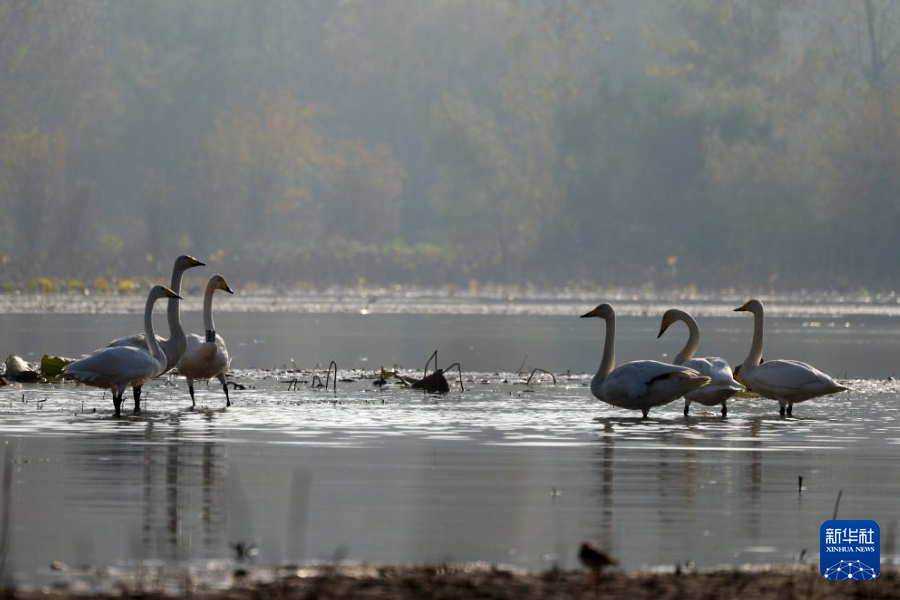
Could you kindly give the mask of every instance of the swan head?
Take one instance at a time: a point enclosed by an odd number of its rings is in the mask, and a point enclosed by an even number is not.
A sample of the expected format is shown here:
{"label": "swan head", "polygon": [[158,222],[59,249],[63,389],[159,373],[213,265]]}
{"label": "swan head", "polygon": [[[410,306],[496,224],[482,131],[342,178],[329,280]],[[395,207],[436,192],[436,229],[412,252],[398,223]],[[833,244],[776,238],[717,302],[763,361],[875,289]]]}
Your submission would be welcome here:
{"label": "swan head", "polygon": [[195,267],[206,266],[206,264],[195,258],[191,256],[187,255],[180,255],[176,260],[176,268],[180,269],[185,270]]}
{"label": "swan head", "polygon": [[602,303],[592,310],[580,317],[583,318],[597,317],[605,320],[616,317],[612,306],[607,303]]}
{"label": "swan head", "polygon": [[747,302],[738,308],[734,309],[735,312],[750,312],[755,315],[759,315],[763,314],[763,305],[758,299],[752,299]]}
{"label": "swan head", "polygon": [[228,285],[224,277],[220,275],[214,275],[210,280],[209,285],[216,289],[224,291],[230,294],[234,293],[232,289]]}
{"label": "swan head", "polygon": [[151,289],[150,295],[154,300],[164,298],[178,299],[182,299],[182,297],[167,287],[162,285],[158,285]]}
{"label": "swan head", "polygon": [[669,309],[663,314],[659,332],[657,337],[660,338],[670,326],[680,320],[683,320],[683,312],[677,309]]}

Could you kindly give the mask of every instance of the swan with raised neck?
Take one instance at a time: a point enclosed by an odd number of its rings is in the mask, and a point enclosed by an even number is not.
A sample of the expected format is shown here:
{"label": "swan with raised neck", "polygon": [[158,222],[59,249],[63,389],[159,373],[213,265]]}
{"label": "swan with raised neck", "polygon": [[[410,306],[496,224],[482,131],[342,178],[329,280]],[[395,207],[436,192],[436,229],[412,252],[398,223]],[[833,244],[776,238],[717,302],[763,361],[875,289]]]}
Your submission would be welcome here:
{"label": "swan with raised neck", "polygon": [[666,311],[660,323],[659,339],[671,325],[680,321],[685,323],[689,332],[689,337],[681,351],[673,359],[674,364],[687,366],[712,379],[709,384],[685,395],[684,415],[688,417],[691,403],[697,402],[706,406],[721,405],[721,413],[723,417],[727,416],[727,400],[744,388],[735,380],[730,365],[721,357],[705,357],[695,358],[700,339],[699,327],[695,319],[685,311],[673,308]]}
{"label": "swan with raised neck", "polygon": [[122,395],[128,386],[138,387],[164,372],[166,367],[166,357],[153,330],[152,312],[156,301],[162,298],[180,299],[179,295],[164,286],[156,286],[149,292],[144,314],[145,341],[142,347],[127,345],[103,348],[84,358],[69,364],[64,369],[65,375],[88,385],[112,390],[116,417],[121,416]]}
{"label": "swan with raised neck", "polygon": [[647,360],[632,361],[616,367],[615,362],[615,312],[611,305],[604,303],[582,316],[582,318],[595,317],[605,320],[606,328],[602,359],[599,367],[591,382],[590,388],[593,395],[601,401],[621,408],[641,410],[645,419],[650,408],[672,402],[687,393],[704,385],[710,381],[709,377],[701,375],[691,368]]}
{"label": "swan with raised neck", "polygon": [[792,415],[793,404],[843,391],[850,391],[849,387],[840,384],[831,377],[806,363],[792,360],[773,360],[762,362],[763,350],[764,308],[760,300],[752,299],[734,310],[738,312],[751,312],[754,316],[754,325],[753,336],[749,352],[741,367],[741,375],[749,390],[767,398],[778,400],[781,416]]}
{"label": "swan with raised neck", "polygon": [[222,275],[215,275],[208,281],[204,294],[203,309],[204,335],[189,334],[186,341],[187,348],[177,365],[179,373],[186,378],[193,408],[195,404],[194,380],[207,380],[215,376],[221,382],[226,396],[226,407],[231,405],[225,374],[230,362],[224,339],[216,331],[213,316],[212,305],[214,293],[219,290],[232,294],[234,293]]}

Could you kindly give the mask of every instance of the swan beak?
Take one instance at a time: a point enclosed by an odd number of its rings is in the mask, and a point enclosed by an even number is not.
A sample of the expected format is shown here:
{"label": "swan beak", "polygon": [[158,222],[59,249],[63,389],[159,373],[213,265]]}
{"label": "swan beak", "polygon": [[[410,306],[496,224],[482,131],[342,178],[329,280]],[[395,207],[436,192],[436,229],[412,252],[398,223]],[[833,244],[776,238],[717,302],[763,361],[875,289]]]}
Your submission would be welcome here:
{"label": "swan beak", "polygon": [[230,294],[234,294],[233,290],[226,284],[224,284],[223,291],[224,291]]}
{"label": "swan beak", "polygon": [[179,299],[179,300],[184,298],[183,297],[171,290],[167,289],[166,290],[166,295],[168,298]]}
{"label": "swan beak", "polygon": [[195,267],[206,266],[206,263],[203,262],[196,259],[192,257],[191,262],[191,266]]}
{"label": "swan beak", "polygon": [[734,312],[744,312],[748,310],[747,308],[747,304],[749,303],[746,303],[740,307],[734,309]]}
{"label": "swan beak", "polygon": [[597,311],[596,308],[592,310],[585,314],[580,316],[580,318],[585,318],[594,317],[598,316],[596,314]]}
{"label": "swan beak", "polygon": [[661,338],[667,329],[669,325],[668,323],[664,322],[661,325],[660,330],[658,334],[657,339]]}

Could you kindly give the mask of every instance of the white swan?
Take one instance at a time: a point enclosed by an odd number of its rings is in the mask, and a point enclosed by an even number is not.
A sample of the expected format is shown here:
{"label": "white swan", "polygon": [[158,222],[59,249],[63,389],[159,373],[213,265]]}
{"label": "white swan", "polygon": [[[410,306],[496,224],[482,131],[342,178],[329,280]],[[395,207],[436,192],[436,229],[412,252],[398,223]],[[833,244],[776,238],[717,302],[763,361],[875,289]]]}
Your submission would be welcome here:
{"label": "white swan", "polygon": [[[170,335],[169,339],[157,338],[166,358],[166,368],[164,373],[174,368],[186,349],[186,336],[181,323],[180,312],[180,304],[176,299],[171,299],[168,304],[167,317]],[[177,294],[181,294],[181,286],[184,272],[188,269],[205,265],[206,264],[189,255],[182,255],[177,258],[173,266],[170,289]],[[125,347],[146,348],[146,339],[144,333],[138,333],[133,335],[117,339],[111,342],[107,347]],[[141,413],[140,404],[141,386],[133,386],[134,402],[134,414]]]}
{"label": "white swan", "polygon": [[121,416],[120,408],[125,390],[129,386],[138,388],[164,372],[166,368],[166,358],[153,331],[152,312],[156,300],[166,297],[175,300],[182,299],[179,295],[164,286],[157,285],[150,291],[144,313],[145,336],[146,344],[141,348],[130,346],[109,347],[101,349],[86,357],[65,366],[62,373],[84,384],[112,390],[116,418]]}
{"label": "white swan", "polygon": [[591,392],[599,400],[621,408],[641,410],[645,419],[651,407],[669,403],[710,382],[710,377],[701,375],[691,368],[647,360],[628,362],[615,369],[615,312],[609,304],[603,303],[581,317],[596,317],[604,319],[606,323],[606,334],[602,360],[599,368],[591,383]]}
{"label": "white swan", "polygon": [[732,369],[726,361],[719,357],[693,358],[694,354],[699,346],[700,332],[696,320],[688,313],[678,309],[670,309],[663,315],[658,338],[664,334],[668,327],[681,320],[688,326],[689,337],[684,347],[676,356],[672,363],[689,367],[711,378],[710,383],[685,395],[684,415],[688,416],[690,404],[696,402],[708,406],[722,405],[721,414],[727,416],[727,400],[744,389],[733,377]]}
{"label": "white swan", "polygon": [[215,275],[209,280],[204,295],[203,310],[204,326],[206,331],[205,338],[195,334],[187,335],[187,349],[177,364],[178,372],[186,377],[192,401],[192,406],[195,406],[194,390],[193,385],[194,379],[207,380],[216,376],[222,384],[226,397],[226,406],[231,406],[225,373],[229,365],[229,355],[223,338],[216,333],[212,313],[212,302],[214,291],[221,290],[233,294],[225,279],[220,275]]}
{"label": "white swan", "polygon": [[846,386],[837,383],[833,378],[805,363],[789,360],[772,360],[760,363],[763,351],[764,308],[760,301],[753,299],[733,310],[751,312],[754,316],[754,329],[751,347],[748,355],[741,366],[740,373],[743,380],[749,390],[769,399],[779,400],[780,415],[791,414],[793,404],[817,397],[849,390]]}

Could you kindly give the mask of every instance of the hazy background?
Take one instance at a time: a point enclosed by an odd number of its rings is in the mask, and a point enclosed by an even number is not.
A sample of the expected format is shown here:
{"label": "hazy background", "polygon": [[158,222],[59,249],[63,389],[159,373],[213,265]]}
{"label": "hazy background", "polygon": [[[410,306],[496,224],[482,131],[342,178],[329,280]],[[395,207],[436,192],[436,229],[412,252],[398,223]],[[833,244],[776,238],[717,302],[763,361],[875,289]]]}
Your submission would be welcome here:
{"label": "hazy background", "polygon": [[150,3],[115,0],[0,0],[0,284],[6,289],[78,288],[95,280],[167,276],[175,254],[190,252],[243,282],[321,285],[369,282],[466,285],[472,279],[544,286],[574,283],[675,288],[891,289],[900,279],[900,2],[889,0],[266,0],[156,0]]}

